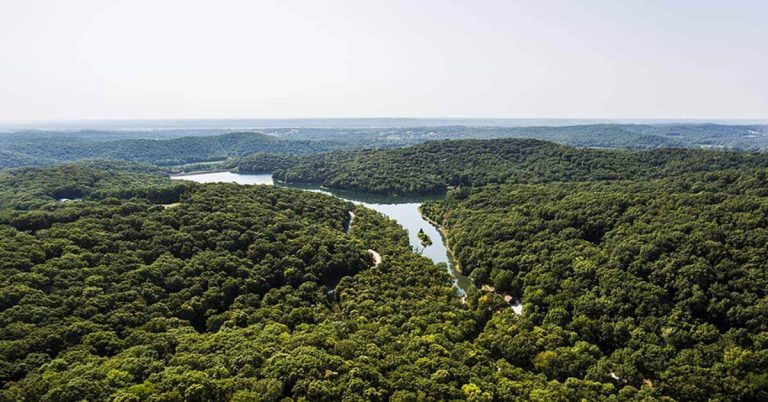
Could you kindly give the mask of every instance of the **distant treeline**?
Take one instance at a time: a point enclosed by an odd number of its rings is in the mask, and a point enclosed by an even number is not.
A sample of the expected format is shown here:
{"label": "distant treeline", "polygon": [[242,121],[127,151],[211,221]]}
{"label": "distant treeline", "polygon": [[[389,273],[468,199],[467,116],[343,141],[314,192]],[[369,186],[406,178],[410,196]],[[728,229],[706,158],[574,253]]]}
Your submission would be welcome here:
{"label": "distant treeline", "polygon": [[668,147],[729,149],[734,150],[768,150],[768,125],[673,124],[663,125],[605,124],[593,124],[556,127],[480,127],[460,126],[373,128],[301,128],[267,129],[266,134],[248,133],[236,133],[217,135],[222,130],[181,130],[132,132],[128,131],[93,131],[65,132],[29,131],[0,134],[0,168],[50,164],[87,159],[110,159],[146,162],[164,166],[226,160],[256,153],[287,154],[305,155],[344,149],[382,149],[403,147],[435,140],[460,139],[531,138],[577,147],[598,148],[651,149]]}
{"label": "distant treeline", "polygon": [[734,149],[739,150],[768,150],[768,125],[689,124],[587,124],[564,126],[532,126],[510,127],[480,126],[400,127],[396,128],[356,129],[349,128],[339,129],[315,128],[271,129],[269,133],[286,139],[303,140],[330,140],[356,144],[365,148],[401,146],[412,145],[432,140],[455,139],[533,138],[578,147],[613,148],[648,148],[671,147]]}
{"label": "distant treeline", "polygon": [[345,148],[345,145],[329,141],[310,141],[282,139],[267,135],[255,133],[234,133],[214,136],[199,136],[168,139],[163,140],[147,139],[95,140],[92,136],[86,137],[69,136],[63,133],[60,137],[48,135],[43,137],[27,136],[0,136],[0,168],[4,168],[31,165],[40,165],[89,159],[104,159],[146,162],[161,166],[167,166],[210,161],[221,161],[258,152],[264,152],[276,154],[306,154],[322,152]]}

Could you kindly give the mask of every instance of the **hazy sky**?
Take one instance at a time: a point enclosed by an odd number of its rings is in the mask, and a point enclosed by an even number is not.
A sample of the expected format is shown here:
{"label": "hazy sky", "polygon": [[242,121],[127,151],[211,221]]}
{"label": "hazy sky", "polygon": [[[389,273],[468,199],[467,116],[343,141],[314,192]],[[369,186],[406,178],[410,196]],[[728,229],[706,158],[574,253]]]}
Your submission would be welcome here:
{"label": "hazy sky", "polygon": [[0,121],[51,119],[217,118],[437,116],[491,117],[651,118],[768,118],[768,1],[696,0],[639,1],[625,0],[496,1],[236,0],[199,1],[189,0],[0,0]]}

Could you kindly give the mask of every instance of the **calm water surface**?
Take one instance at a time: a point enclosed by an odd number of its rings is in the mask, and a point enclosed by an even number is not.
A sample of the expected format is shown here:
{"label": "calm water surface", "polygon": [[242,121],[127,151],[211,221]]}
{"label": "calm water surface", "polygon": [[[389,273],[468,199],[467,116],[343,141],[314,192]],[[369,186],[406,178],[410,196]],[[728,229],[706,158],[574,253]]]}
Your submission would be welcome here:
{"label": "calm water surface", "polygon": [[[442,237],[435,227],[423,218],[418,209],[423,202],[440,198],[438,197],[406,197],[378,196],[365,193],[331,190],[312,185],[297,185],[281,183],[275,183],[271,174],[242,174],[230,172],[215,172],[213,173],[203,173],[179,175],[173,175],[171,179],[188,180],[203,183],[214,183],[218,182],[244,184],[251,185],[255,184],[276,185],[328,194],[372,209],[382,213],[395,220],[408,231],[410,243],[413,248],[437,263],[446,263],[459,296],[465,296],[465,290],[471,286],[471,280],[453,269]],[[433,244],[424,249],[416,235],[421,228],[431,239]]]}
{"label": "calm water surface", "polygon": [[264,184],[273,185],[274,183],[271,175],[267,174],[241,174],[225,171],[223,172],[198,173],[174,175],[170,177],[173,179],[188,180],[203,183],[232,183],[252,185],[253,184]]}

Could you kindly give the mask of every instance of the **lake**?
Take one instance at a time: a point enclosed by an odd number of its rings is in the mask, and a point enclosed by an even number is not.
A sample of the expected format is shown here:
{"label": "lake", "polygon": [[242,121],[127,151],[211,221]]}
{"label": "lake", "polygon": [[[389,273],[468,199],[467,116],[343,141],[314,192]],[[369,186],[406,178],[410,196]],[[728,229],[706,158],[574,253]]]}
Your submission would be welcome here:
{"label": "lake", "polygon": [[[466,295],[466,289],[472,286],[471,280],[453,269],[443,237],[433,225],[423,218],[418,208],[424,201],[439,199],[439,197],[407,197],[381,196],[363,193],[327,189],[312,185],[300,185],[275,182],[270,174],[242,174],[230,172],[209,172],[178,175],[171,176],[172,179],[193,181],[201,183],[234,183],[248,185],[275,185],[332,195],[344,200],[359,204],[382,213],[395,220],[408,231],[409,239],[411,246],[423,255],[438,263],[446,263],[450,274],[457,291],[458,296],[462,297]],[[420,229],[430,237],[433,244],[423,249],[417,235]]]}
{"label": "lake", "polygon": [[227,171],[221,172],[197,173],[175,175],[171,176],[171,179],[175,179],[188,180],[200,183],[233,183],[250,185],[257,184],[262,184],[273,185],[274,183],[271,175],[267,174],[240,174]]}

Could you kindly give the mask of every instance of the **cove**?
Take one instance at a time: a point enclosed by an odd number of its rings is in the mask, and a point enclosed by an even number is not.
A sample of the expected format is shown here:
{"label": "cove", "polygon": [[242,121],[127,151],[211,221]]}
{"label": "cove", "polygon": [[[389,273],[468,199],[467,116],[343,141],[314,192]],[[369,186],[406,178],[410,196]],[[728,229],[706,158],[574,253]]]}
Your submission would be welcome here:
{"label": "cove", "polygon": [[[442,236],[435,226],[426,220],[419,211],[419,206],[426,201],[440,198],[435,196],[407,197],[381,196],[364,193],[329,189],[314,185],[304,185],[276,182],[270,174],[243,174],[226,171],[220,172],[190,173],[170,176],[174,180],[188,180],[201,183],[234,183],[248,185],[274,185],[322,193],[355,203],[377,211],[395,220],[408,231],[409,241],[413,249],[437,263],[445,263],[459,297],[465,297],[467,289],[473,286],[470,279],[454,269]],[[432,239],[432,245],[424,248],[416,235],[421,229]]]}

